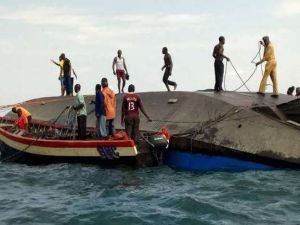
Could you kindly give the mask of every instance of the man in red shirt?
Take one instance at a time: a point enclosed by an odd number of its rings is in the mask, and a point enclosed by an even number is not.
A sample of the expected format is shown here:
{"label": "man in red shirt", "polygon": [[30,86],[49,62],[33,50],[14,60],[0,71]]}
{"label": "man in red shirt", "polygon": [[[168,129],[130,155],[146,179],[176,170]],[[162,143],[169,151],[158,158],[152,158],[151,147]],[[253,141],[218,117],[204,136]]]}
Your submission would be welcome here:
{"label": "man in red shirt", "polygon": [[134,85],[130,84],[128,88],[128,93],[123,97],[122,110],[122,115],[121,120],[122,126],[123,126],[125,122],[125,130],[129,137],[135,141],[136,142],[137,142],[139,134],[139,125],[140,121],[139,116],[139,108],[141,111],[145,116],[150,123],[152,121],[151,120],[144,110],[141,99],[140,98],[135,92],[134,94],[135,89]]}
{"label": "man in red shirt", "polygon": [[26,114],[23,113],[21,109],[18,109],[17,112],[18,116],[18,120],[16,122],[16,127],[23,130],[27,130],[28,126],[28,120]]}

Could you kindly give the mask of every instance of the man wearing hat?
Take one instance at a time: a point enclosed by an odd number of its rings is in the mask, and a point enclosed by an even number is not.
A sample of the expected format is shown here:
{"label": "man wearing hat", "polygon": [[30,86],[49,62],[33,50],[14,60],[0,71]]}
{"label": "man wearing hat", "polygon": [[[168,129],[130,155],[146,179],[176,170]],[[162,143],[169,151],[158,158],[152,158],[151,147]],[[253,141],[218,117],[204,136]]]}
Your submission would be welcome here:
{"label": "man wearing hat", "polygon": [[262,60],[256,63],[256,66],[266,61],[265,69],[263,77],[260,84],[259,90],[260,91],[256,93],[263,96],[265,95],[266,84],[268,76],[270,76],[273,83],[273,94],[270,96],[276,98],[278,97],[278,89],[277,76],[277,72],[276,70],[277,64],[276,60],[273,46],[270,41],[268,36],[264,36],[263,38],[263,42],[261,41],[260,40],[260,44],[264,46],[264,54]]}

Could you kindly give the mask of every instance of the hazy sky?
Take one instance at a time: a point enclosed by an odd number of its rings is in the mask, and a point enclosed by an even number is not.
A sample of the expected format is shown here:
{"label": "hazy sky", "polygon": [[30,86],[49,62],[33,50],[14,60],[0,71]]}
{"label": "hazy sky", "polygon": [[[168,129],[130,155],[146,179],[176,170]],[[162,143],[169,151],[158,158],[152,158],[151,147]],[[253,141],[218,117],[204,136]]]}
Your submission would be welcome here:
{"label": "hazy sky", "polygon": [[[33,98],[48,96],[56,96],[60,94],[60,87],[57,78],[60,69],[50,62],[50,58],[57,60],[60,53],[64,52],[71,61],[79,77],[77,82],[81,83],[83,94],[93,94],[95,85],[104,75],[108,78],[111,86],[116,90],[116,78],[112,74],[112,61],[118,49],[122,49],[130,75],[130,83],[136,84],[136,91],[158,91],[165,90],[160,69],[163,64],[162,46],[167,46],[173,58],[174,66],[172,79],[178,82],[178,90],[192,91],[214,87],[214,76],[212,52],[214,46],[218,41],[218,37],[223,34],[226,38],[225,54],[231,58],[232,62],[242,76],[246,80],[255,67],[250,62],[258,50],[258,41],[265,35],[269,35],[274,46],[278,62],[279,91],[284,94],[290,85],[300,86],[299,57],[300,49],[298,39],[300,35],[300,0],[255,0],[251,1],[233,0],[222,1],[218,0],[113,0],[107,1],[97,0],[47,1],[29,0],[23,1],[1,0],[0,7],[0,62],[1,90],[0,105],[14,103]],[[228,74],[226,78],[226,89],[233,90],[241,84],[231,67],[228,67]],[[262,74],[258,71],[249,82],[248,86],[251,91],[257,91]],[[272,91],[270,85],[267,91]]]}

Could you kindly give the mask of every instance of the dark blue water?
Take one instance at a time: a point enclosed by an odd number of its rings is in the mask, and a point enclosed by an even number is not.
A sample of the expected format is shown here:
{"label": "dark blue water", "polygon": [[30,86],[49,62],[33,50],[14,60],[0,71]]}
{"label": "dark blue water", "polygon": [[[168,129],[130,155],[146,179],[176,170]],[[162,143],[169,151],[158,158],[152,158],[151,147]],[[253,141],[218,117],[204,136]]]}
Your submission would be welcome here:
{"label": "dark blue water", "polygon": [[176,171],[167,167],[136,169],[129,168],[105,169],[95,166],[64,164],[41,166],[32,166],[0,163],[0,224],[27,225],[69,224],[75,225],[104,224],[186,224],[190,225],[199,224],[300,224],[300,171],[283,170],[277,171],[251,171],[236,173],[225,172],[199,173]]}

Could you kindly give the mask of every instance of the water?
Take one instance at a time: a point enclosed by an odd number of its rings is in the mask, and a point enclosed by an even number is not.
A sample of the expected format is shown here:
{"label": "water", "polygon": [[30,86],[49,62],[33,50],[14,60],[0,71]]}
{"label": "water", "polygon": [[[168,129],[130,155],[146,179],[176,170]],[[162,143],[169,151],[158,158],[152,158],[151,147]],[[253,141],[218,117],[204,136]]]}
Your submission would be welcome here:
{"label": "water", "polygon": [[251,171],[236,173],[225,172],[203,173],[196,173],[176,171],[167,167],[134,169],[124,167],[117,169],[104,169],[97,166],[75,164],[59,164],[43,166],[31,166],[16,164],[0,163],[0,224],[23,225],[33,225],[68,224],[73,225],[108,224],[112,225],[125,224],[186,224],[190,225],[199,224],[300,224],[299,212],[300,208],[300,172],[290,170],[260,171]]}

